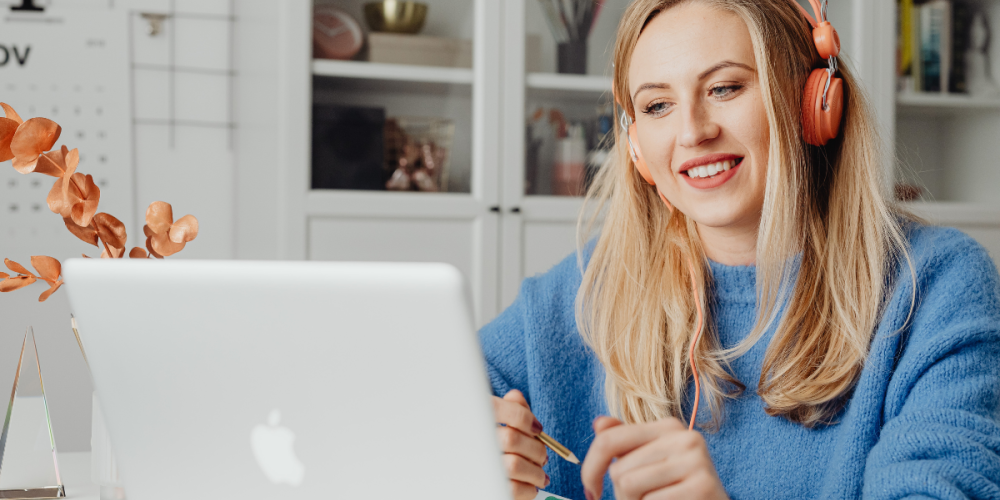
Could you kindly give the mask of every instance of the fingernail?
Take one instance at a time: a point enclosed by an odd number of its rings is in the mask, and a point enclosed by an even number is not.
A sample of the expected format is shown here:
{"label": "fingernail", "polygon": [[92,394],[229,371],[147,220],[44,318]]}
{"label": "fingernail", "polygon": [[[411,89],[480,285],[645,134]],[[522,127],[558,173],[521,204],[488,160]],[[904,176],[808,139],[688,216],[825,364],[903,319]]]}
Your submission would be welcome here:
{"label": "fingernail", "polygon": [[545,487],[548,487],[550,484],[550,478],[548,474],[545,474]]}
{"label": "fingernail", "polygon": [[594,500],[594,496],[589,490],[585,490],[585,495],[587,500]]}
{"label": "fingernail", "polygon": [[542,432],[543,428],[542,424],[536,419],[533,422],[532,427],[532,431],[536,434]]}

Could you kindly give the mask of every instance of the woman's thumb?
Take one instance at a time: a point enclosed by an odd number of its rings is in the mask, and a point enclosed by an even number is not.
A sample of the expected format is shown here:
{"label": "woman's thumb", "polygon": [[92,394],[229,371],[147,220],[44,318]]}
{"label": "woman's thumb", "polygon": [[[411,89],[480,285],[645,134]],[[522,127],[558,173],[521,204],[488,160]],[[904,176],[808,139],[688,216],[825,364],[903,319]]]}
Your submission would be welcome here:
{"label": "woman's thumb", "polygon": [[523,395],[519,390],[514,389],[506,393],[502,399],[519,404],[525,407],[530,407],[527,401]]}

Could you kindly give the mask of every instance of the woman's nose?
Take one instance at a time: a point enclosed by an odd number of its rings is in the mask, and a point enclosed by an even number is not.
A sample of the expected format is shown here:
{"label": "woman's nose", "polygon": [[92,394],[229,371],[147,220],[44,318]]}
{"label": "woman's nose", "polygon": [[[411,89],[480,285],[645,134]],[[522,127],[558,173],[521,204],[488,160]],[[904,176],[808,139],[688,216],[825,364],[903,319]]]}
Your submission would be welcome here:
{"label": "woman's nose", "polygon": [[714,122],[708,109],[701,102],[696,102],[692,104],[681,104],[682,120],[682,128],[679,140],[679,144],[684,147],[691,148],[697,147],[701,145],[705,142],[718,137],[721,128]]}

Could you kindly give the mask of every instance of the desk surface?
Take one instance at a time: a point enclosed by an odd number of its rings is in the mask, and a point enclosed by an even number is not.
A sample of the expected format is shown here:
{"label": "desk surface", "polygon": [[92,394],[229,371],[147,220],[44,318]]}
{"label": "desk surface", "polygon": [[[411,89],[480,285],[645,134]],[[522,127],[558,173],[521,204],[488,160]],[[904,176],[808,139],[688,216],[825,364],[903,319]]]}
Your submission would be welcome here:
{"label": "desk surface", "polygon": [[[65,486],[68,500],[100,500],[100,488],[92,482],[91,477],[90,456],[89,452],[58,453],[61,476]],[[560,497],[556,497],[540,491],[535,500],[546,500],[553,498],[564,500]]]}
{"label": "desk surface", "polygon": [[90,452],[71,452],[69,453],[58,453],[60,474],[66,489],[67,498],[75,500],[100,500],[100,489],[91,480]]}

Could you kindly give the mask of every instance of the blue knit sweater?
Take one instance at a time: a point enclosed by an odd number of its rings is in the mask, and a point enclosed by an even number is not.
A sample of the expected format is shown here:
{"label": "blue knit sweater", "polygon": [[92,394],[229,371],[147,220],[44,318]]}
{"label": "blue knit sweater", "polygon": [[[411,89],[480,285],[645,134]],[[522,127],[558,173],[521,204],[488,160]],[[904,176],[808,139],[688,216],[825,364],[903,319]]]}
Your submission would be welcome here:
{"label": "blue knit sweater", "polygon": [[[848,404],[833,425],[810,429],[766,414],[756,388],[770,333],[731,366],[736,377],[748,388],[740,398],[727,403],[720,431],[704,434],[718,474],[732,499],[825,498],[895,499],[900,498],[1000,498],[1000,277],[985,250],[962,232],[947,228],[912,226],[908,233],[917,276],[917,305],[909,325],[900,333],[910,311],[912,287],[908,266],[901,266],[896,288],[872,343],[869,357]],[[603,397],[604,369],[580,338],[574,316],[574,300],[582,278],[574,254],[544,274],[525,280],[514,304],[481,330],[480,336],[494,393],[501,396],[515,387],[523,392],[546,432],[570,448],[577,456],[584,457],[593,439],[592,420],[608,411]],[[714,316],[722,345],[729,348],[749,334],[756,318],[755,267],[733,267],[711,263],[714,280]],[[545,490],[576,500],[584,498],[579,468],[550,453],[545,469],[553,483]],[[614,498],[610,481],[606,478],[603,499]]]}

